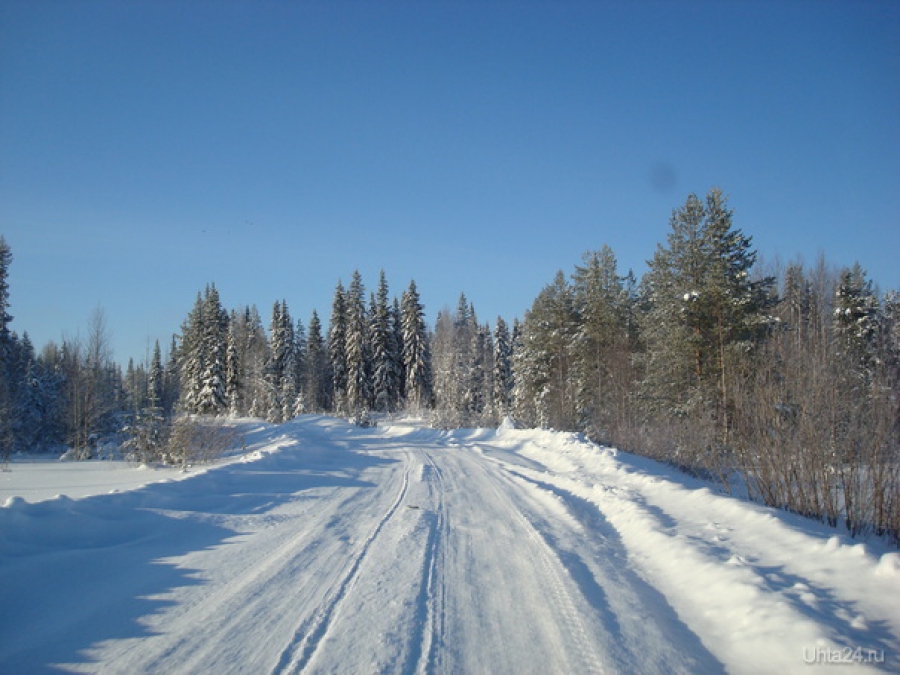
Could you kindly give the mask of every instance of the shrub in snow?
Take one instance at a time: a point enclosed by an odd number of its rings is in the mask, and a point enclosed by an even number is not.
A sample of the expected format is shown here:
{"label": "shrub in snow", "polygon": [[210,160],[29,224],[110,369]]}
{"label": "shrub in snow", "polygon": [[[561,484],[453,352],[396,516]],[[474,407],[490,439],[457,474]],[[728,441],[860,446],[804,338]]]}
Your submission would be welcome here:
{"label": "shrub in snow", "polygon": [[159,460],[166,463],[184,467],[194,464],[209,462],[221,457],[229,451],[237,447],[241,439],[237,431],[220,419],[184,416],[178,418],[172,423],[166,446],[162,450]]}

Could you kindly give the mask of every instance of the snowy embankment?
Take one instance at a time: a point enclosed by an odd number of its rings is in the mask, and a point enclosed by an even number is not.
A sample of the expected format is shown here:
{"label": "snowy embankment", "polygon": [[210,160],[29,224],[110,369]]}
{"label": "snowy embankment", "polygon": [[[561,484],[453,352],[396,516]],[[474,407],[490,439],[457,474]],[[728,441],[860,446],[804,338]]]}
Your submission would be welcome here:
{"label": "snowy embankment", "polygon": [[836,672],[888,672],[900,669],[900,555],[876,543],[858,544],[810,522],[718,494],[660,464],[587,444],[571,434],[510,429],[442,432],[407,424],[362,430],[330,418],[305,417],[281,426],[246,425],[246,455],[201,471],[172,474],[77,464],[13,465],[0,484],[6,507],[0,509],[0,672],[272,672],[499,673],[594,672],[689,673]]}

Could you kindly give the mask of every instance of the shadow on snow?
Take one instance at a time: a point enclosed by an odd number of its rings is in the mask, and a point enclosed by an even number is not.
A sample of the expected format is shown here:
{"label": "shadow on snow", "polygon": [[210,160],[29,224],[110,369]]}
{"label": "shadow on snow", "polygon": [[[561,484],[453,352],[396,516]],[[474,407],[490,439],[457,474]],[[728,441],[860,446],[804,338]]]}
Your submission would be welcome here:
{"label": "shadow on snow", "polygon": [[[353,451],[351,446],[335,439],[324,420],[310,418],[301,423],[261,428],[247,435],[250,449],[258,445],[279,446],[279,451],[262,450],[254,461],[235,461],[182,481],[155,483],[135,491],[73,500],[63,497],[34,504],[18,502],[0,510],[0,607],[0,662],[6,672],[59,672],[68,664],[93,664],[92,650],[104,641],[152,637],[154,633],[143,619],[159,613],[176,603],[165,596],[180,588],[206,583],[195,570],[178,563],[187,554],[228,545],[230,540],[241,535],[223,516],[266,514],[286,502],[304,498],[303,493],[316,488],[371,488],[374,484],[358,479],[363,470],[392,461]],[[296,431],[303,427],[303,443],[296,441]]]}

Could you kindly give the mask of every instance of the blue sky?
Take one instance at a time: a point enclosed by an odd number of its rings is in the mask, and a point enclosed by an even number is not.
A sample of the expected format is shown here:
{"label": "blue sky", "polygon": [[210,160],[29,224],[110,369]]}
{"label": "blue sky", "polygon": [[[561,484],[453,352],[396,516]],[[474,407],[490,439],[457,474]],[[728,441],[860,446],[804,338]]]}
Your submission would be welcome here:
{"label": "blue sky", "polygon": [[15,255],[10,277],[13,329],[28,332],[37,346],[82,332],[96,306],[106,312],[117,360],[142,359],[155,338],[166,345],[206,283],[215,282],[228,308],[255,303],[267,322],[273,301],[283,298],[306,324],[313,308],[327,321],[335,284],[358,268],[371,291],[383,267],[394,294],[416,279],[430,320],[465,291],[483,320],[521,316],[559,268],[570,272],[585,251],[611,245],[622,269],[638,273],[668,233],[670,213],[690,194],[719,186],[729,195],[737,226],[751,235],[762,257],[814,261],[821,251],[835,265],[862,264],[882,290],[900,286],[900,2],[229,2],[195,1],[71,2],[0,2],[0,230]]}

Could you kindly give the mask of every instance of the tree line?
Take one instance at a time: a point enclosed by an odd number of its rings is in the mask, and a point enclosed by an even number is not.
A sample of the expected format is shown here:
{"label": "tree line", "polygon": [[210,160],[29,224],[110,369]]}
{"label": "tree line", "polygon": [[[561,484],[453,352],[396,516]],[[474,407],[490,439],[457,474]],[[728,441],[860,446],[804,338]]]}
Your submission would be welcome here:
{"label": "tree line", "polygon": [[733,213],[720,190],[711,190],[704,200],[693,194],[672,215],[667,243],[659,244],[639,284],[631,274],[620,275],[610,247],[588,253],[569,278],[561,272],[540,293],[525,316],[514,355],[514,415],[522,424],[583,431],[593,440],[651,456],[720,482],[727,489],[740,483],[753,499],[847,528],[852,534],[872,532],[900,539],[900,295],[894,290],[879,297],[859,264],[837,271],[821,261],[810,268],[798,262],[763,273],[749,237],[733,224]]}
{"label": "tree line", "polygon": [[584,432],[593,441],[648,455],[732,487],[740,484],[752,498],[859,532],[900,536],[900,299],[895,290],[879,296],[859,264],[838,271],[822,261],[810,267],[798,262],[761,271],[751,239],[735,226],[725,195],[715,188],[703,198],[692,194],[672,214],[667,242],[659,244],[642,279],[621,271],[609,246],[588,252],[569,275],[561,271],[538,295],[521,322],[480,322],[473,304],[462,294],[455,309],[441,309],[430,328],[414,280],[399,298],[391,295],[384,271],[370,294],[357,270],[346,287],[338,281],[326,327],[314,310],[307,324],[293,317],[285,301],[274,302],[267,329],[255,305],[226,311],[214,283],[202,290],[164,356],[157,342],[148,364],[129,363],[124,372],[111,360],[102,314],[93,318],[87,339],[50,343],[37,355],[28,338],[11,332],[7,275],[12,254],[0,238],[0,448],[5,452],[66,443],[80,457],[95,455],[98,440],[115,432],[126,434],[125,448],[138,457],[171,459],[174,445],[198,441],[180,426],[187,417],[255,416],[279,423],[304,413],[338,414],[364,426],[383,413],[417,413],[437,427],[492,426],[510,416],[520,425]]}

